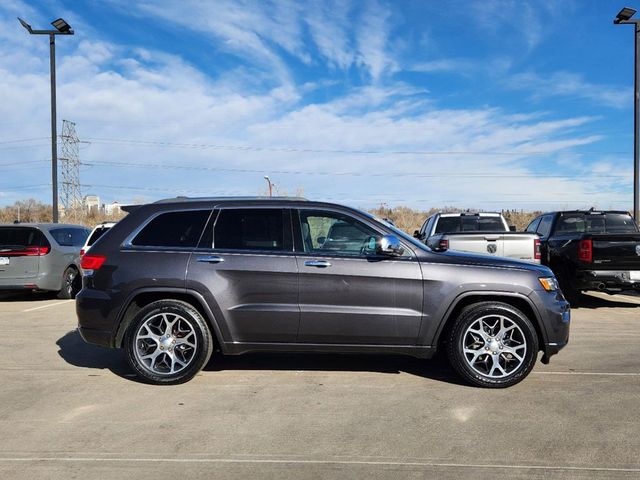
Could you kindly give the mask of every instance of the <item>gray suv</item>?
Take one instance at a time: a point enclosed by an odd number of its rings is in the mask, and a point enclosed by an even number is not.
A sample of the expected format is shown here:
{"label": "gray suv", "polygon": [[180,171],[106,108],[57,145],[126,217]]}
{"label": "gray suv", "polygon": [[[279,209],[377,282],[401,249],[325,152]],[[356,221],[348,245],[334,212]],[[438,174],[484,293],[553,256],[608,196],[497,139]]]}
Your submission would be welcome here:
{"label": "gray suv", "polygon": [[34,290],[58,292],[59,298],[73,299],[81,286],[81,278],[79,274],[79,257],[80,251],[90,231],[85,227],[80,225],[49,223],[27,224],[8,224],[0,225],[0,290]]}
{"label": "gray suv", "polygon": [[83,288],[75,300],[80,333],[87,342],[114,348],[124,348],[131,367],[145,380],[157,384],[175,384],[189,380],[206,365],[215,347],[228,356],[253,351],[355,352],[404,354],[422,358],[432,357],[438,349],[444,349],[454,369],[471,384],[483,387],[508,387],[528,376],[541,350],[545,363],[568,342],[570,310],[549,268],[508,259],[449,252],[436,252],[383,220],[349,207],[289,198],[219,198],[197,199],[175,198],[129,209],[129,214],[94,244],[83,258]]}

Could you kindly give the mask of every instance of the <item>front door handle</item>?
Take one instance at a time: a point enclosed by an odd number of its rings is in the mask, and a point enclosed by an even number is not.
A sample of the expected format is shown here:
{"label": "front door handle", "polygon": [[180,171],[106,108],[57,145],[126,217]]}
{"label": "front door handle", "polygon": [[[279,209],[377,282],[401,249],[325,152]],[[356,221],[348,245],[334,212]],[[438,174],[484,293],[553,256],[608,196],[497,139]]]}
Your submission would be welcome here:
{"label": "front door handle", "polygon": [[225,261],[222,257],[214,255],[207,255],[203,256],[198,256],[197,258],[197,262],[201,262],[206,263],[215,264]]}
{"label": "front door handle", "polygon": [[304,262],[304,266],[309,266],[313,267],[322,268],[330,267],[331,263],[327,261],[323,260],[308,260]]}

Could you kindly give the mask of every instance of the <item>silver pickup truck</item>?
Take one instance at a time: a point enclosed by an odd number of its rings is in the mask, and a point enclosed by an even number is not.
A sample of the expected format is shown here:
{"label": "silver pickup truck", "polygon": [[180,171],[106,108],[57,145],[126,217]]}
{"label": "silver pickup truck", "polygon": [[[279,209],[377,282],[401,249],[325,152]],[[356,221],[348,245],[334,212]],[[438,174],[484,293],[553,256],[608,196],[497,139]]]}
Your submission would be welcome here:
{"label": "silver pickup truck", "polygon": [[536,263],[540,263],[540,242],[538,234],[515,232],[515,227],[510,227],[502,215],[498,213],[437,213],[427,219],[419,231],[414,231],[414,237],[420,240],[435,251],[453,250],[505,257]]}

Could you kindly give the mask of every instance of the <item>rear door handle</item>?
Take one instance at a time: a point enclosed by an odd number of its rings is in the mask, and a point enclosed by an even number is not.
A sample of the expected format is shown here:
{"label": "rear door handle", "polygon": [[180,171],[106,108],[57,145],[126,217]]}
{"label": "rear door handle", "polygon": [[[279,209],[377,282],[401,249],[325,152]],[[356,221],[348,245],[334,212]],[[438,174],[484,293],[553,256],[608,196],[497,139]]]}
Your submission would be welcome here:
{"label": "rear door handle", "polygon": [[197,262],[215,264],[225,261],[222,257],[214,255],[207,255],[203,256],[198,256],[197,258]]}
{"label": "rear door handle", "polygon": [[315,267],[319,268],[323,268],[330,267],[331,263],[327,261],[323,260],[308,260],[304,262],[305,267],[306,266]]}

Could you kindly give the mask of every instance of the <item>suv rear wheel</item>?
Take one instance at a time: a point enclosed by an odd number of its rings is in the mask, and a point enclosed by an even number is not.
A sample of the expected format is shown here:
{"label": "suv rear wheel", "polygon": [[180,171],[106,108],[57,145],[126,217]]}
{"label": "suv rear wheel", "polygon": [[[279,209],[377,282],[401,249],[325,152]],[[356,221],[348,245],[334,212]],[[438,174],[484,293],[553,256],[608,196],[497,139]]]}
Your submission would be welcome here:
{"label": "suv rear wheel", "polygon": [[124,346],[129,364],[145,381],[155,384],[178,384],[188,381],[204,367],[210,358],[213,350],[213,341],[211,333],[201,314],[189,303],[178,300],[162,300],[151,303],[138,312],[127,329],[124,340]]}
{"label": "suv rear wheel", "polygon": [[519,310],[511,305],[499,302],[482,302],[465,308],[455,321],[447,342],[447,354],[452,367],[466,380],[474,386],[493,388],[503,388],[516,384],[525,378],[531,371],[537,358],[538,348],[538,339],[536,331],[530,320]]}

